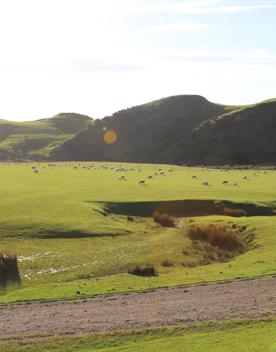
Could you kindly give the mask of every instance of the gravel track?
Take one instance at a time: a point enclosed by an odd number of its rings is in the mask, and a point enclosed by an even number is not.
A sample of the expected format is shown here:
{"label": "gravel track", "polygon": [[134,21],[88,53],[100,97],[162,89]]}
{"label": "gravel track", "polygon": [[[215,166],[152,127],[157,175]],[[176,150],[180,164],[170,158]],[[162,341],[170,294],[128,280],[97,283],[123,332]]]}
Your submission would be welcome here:
{"label": "gravel track", "polygon": [[254,279],[216,283],[180,286],[173,288],[162,288],[149,291],[124,294],[116,294],[106,297],[100,297],[70,301],[42,302],[19,304],[13,304],[0,306],[0,342],[11,341],[17,338],[22,339],[31,337],[35,338],[53,336],[75,335],[95,332],[99,333],[140,329],[150,327],[158,327],[170,325],[189,324],[211,320],[215,321],[230,320],[248,320],[271,316],[276,316],[276,275]]}

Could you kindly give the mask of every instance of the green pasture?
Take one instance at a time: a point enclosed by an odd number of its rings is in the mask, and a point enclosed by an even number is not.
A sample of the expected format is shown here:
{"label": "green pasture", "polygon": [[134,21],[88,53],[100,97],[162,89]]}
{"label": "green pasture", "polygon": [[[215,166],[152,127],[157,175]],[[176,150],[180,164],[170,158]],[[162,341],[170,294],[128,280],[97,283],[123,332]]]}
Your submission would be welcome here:
{"label": "green pasture", "polygon": [[119,351],[136,352],[140,351],[147,352],[215,352],[272,352],[276,351],[276,321],[271,319],[251,322],[238,322],[212,323],[189,326],[164,329],[154,329],[146,331],[128,333],[112,335],[98,335],[96,334],[79,337],[53,338],[35,341],[22,342],[0,345],[0,351],[11,352],[52,352],[56,351],[61,352],[78,352],[76,351],[89,352],[95,351],[104,352],[115,352]]}
{"label": "green pasture", "polygon": [[[145,206],[151,202],[192,199],[201,200],[221,200],[265,206],[274,210],[276,206],[276,171],[235,170],[227,171],[159,165],[104,163],[86,163],[70,162],[50,166],[46,163],[0,164],[0,252],[14,253],[18,255],[22,284],[18,287],[10,287],[1,293],[0,302],[5,302],[82,297],[108,293],[146,289],[156,287],[257,276],[276,273],[276,242],[275,238],[276,216],[256,216],[237,218],[213,215],[190,218],[177,218],[177,228],[163,228],[153,222],[152,217],[131,216],[109,213],[106,206],[110,203],[127,206],[128,202],[144,202]],[[234,224],[246,228],[241,234],[242,239],[251,238],[244,253],[222,262],[216,260],[208,265],[204,264],[202,251],[194,248],[186,233],[186,228],[192,224],[215,222]],[[143,266],[152,265],[158,270],[158,276],[149,278],[138,277],[128,274],[128,270],[137,265]],[[32,170],[32,166],[36,166],[38,170],[36,175]],[[127,180],[118,180],[119,175],[124,175]],[[146,180],[146,185],[138,185],[140,180]],[[209,186],[201,185],[204,180],[208,180]],[[164,261],[170,262],[169,266],[162,265]],[[220,183],[226,179],[228,184]]]}

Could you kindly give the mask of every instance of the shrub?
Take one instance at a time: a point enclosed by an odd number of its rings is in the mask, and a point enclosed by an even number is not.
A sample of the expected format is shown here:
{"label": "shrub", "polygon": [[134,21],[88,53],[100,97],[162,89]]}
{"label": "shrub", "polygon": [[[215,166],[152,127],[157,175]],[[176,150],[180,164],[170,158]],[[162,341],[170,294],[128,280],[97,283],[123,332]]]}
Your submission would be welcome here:
{"label": "shrub", "polygon": [[154,267],[147,267],[141,268],[138,266],[128,271],[129,274],[133,275],[149,277],[152,276],[157,276],[157,273]]}
{"label": "shrub", "polygon": [[238,232],[236,230],[228,228],[227,225],[220,225],[208,224],[210,225],[193,226],[188,229],[188,236],[192,241],[197,240],[204,241],[214,246],[227,250],[233,250],[237,249],[241,247],[241,243],[238,236]]}
{"label": "shrub", "polygon": [[20,278],[17,261],[17,257],[16,255],[12,255],[0,254],[0,284],[5,284],[10,281],[11,282],[20,282]]}
{"label": "shrub", "polygon": [[153,221],[164,227],[175,227],[175,221],[174,217],[171,216],[165,213],[160,213],[157,211],[155,211],[153,215]]}
{"label": "shrub", "polygon": [[242,209],[226,208],[223,209],[223,214],[227,216],[236,217],[242,217],[247,215],[246,211]]}
{"label": "shrub", "polygon": [[163,260],[161,263],[162,266],[165,267],[170,267],[174,266],[173,262],[172,262],[168,260]]}

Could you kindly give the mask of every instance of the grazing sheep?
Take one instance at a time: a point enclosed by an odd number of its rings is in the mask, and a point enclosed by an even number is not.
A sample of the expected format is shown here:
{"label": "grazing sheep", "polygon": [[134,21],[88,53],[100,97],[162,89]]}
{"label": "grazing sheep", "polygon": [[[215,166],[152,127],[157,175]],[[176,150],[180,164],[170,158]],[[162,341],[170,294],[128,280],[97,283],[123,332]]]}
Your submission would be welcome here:
{"label": "grazing sheep", "polygon": [[192,179],[196,179],[197,177],[198,176],[194,175],[193,174]]}
{"label": "grazing sheep", "polygon": [[119,176],[116,178],[119,180],[126,180],[126,177],[123,175]]}
{"label": "grazing sheep", "polygon": [[154,176],[150,175],[146,178],[149,179],[153,179],[153,177]]}
{"label": "grazing sheep", "polygon": [[36,168],[36,166],[32,166],[32,170],[35,170]]}
{"label": "grazing sheep", "polygon": [[243,179],[247,180],[248,179],[247,176],[243,176]]}
{"label": "grazing sheep", "polygon": [[228,180],[224,180],[220,183],[224,184],[228,184]]}
{"label": "grazing sheep", "polygon": [[164,176],[164,172],[162,171],[158,174]]}
{"label": "grazing sheep", "polygon": [[145,185],[146,181],[145,183],[145,180],[140,180],[138,183],[141,185]]}
{"label": "grazing sheep", "polygon": [[207,180],[204,180],[202,183],[203,186],[208,186],[209,184]]}
{"label": "grazing sheep", "polygon": [[35,169],[32,171],[36,174],[38,174],[39,173],[37,169]]}

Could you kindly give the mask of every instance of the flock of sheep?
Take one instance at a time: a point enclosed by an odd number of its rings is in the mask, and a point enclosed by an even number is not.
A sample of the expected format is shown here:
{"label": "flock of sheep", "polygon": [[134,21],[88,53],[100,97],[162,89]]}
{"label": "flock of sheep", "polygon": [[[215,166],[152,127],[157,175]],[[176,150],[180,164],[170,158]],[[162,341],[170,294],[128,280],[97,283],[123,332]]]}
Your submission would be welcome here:
{"label": "flock of sheep", "polygon": [[[63,166],[71,168],[76,170],[79,169],[96,169],[113,170],[118,173],[121,173],[117,177],[117,181],[127,181],[127,177],[125,174],[129,172],[136,172],[141,173],[141,167],[139,164],[136,168],[134,167],[127,167],[106,165],[94,165],[93,163],[89,165],[84,165],[80,163],[76,164],[58,164],[48,163],[47,166],[51,168],[58,166]],[[155,167],[155,172],[147,176],[146,178],[138,180],[138,185],[146,185],[148,180],[152,180],[157,177],[166,175],[164,169]],[[251,175],[255,177],[261,174],[266,174],[268,171],[256,170]],[[37,166],[32,166],[31,168],[34,174],[38,174],[39,170]],[[230,185],[230,182],[228,179],[223,179],[221,182],[222,185]],[[202,186],[210,186],[210,182],[206,179],[202,181]],[[249,181],[249,175],[244,175],[241,179]],[[199,176],[193,174],[192,179],[196,180],[199,179]],[[173,172],[175,168],[171,167],[166,172]],[[231,185],[237,187],[240,185],[236,182]],[[203,171],[212,171],[208,168],[200,170]],[[229,172],[229,169],[223,169],[222,172]],[[43,168],[45,169],[47,168],[44,164]]]}
{"label": "flock of sheep", "polygon": [[[146,179],[142,179],[138,181],[138,184],[141,185],[146,185],[147,180],[153,180],[155,176],[156,177],[161,176],[165,176],[165,173],[162,168],[159,168],[159,169],[152,174],[153,175],[148,175]],[[120,168],[115,170],[119,172],[136,171],[141,172],[141,171],[140,167],[137,171],[135,168],[124,169],[126,168]],[[117,178],[118,180],[123,181],[127,180],[127,177],[124,175],[119,175]],[[173,172],[174,171],[173,168],[171,168],[167,171],[169,172]]]}
{"label": "flock of sheep", "polygon": [[[71,167],[76,170],[79,169],[96,169],[113,170],[117,172],[123,172],[125,173],[133,171],[136,172],[141,172],[141,169],[139,165],[137,169],[133,167],[126,168],[124,167],[118,167],[103,165],[101,165],[97,167],[92,164],[90,165],[80,165],[82,164],[74,165],[66,164],[62,166],[69,167]],[[165,176],[165,173],[162,168],[160,168],[156,170],[153,175],[149,175],[146,179],[142,179],[138,181],[138,184],[143,185],[145,185],[147,180],[151,180],[158,176]],[[126,181],[127,177],[121,174],[116,178],[120,181]],[[33,173],[38,174],[39,170],[37,166],[32,166],[31,168],[33,172]],[[61,166],[62,165],[50,163],[46,165],[49,167]],[[173,167],[167,170],[169,171],[167,172],[172,172],[174,171]],[[46,166],[43,166],[44,169],[46,169]]]}
{"label": "flock of sheep", "polygon": [[[252,176],[255,177],[259,175],[260,174],[267,174],[267,171],[263,171],[259,170],[258,172],[253,172]],[[221,184],[225,185],[229,185],[230,183],[227,179],[223,179],[221,182]],[[209,180],[204,180],[202,183],[203,186],[208,186],[210,185],[208,181]],[[244,180],[245,180],[249,181],[249,177],[245,175],[241,178]],[[197,176],[193,174],[192,179],[197,179]],[[237,182],[233,183],[233,186],[239,186]],[[229,172],[231,170],[226,169],[225,172]],[[208,169],[207,171],[209,171]]]}

